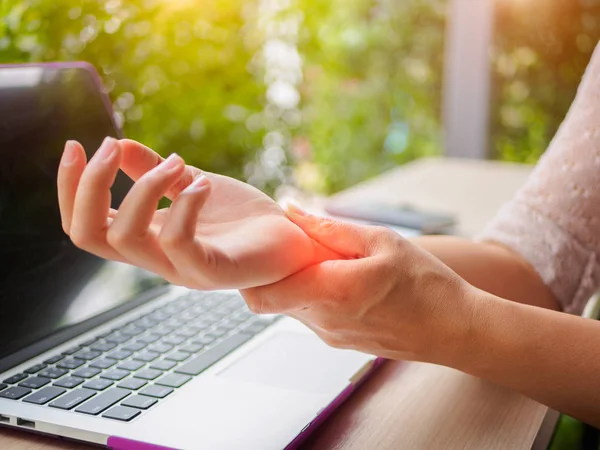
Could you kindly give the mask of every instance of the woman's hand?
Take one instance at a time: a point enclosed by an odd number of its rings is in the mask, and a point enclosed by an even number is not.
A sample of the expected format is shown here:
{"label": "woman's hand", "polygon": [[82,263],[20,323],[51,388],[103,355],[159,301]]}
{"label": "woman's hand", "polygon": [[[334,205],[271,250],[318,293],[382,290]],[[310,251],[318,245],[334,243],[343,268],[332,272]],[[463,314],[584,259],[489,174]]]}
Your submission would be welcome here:
{"label": "woman's hand", "polygon": [[[78,247],[104,258],[129,263],[151,271],[176,284],[196,289],[247,288],[276,282],[315,262],[327,258],[328,252],[318,247],[295,225],[287,219],[280,207],[265,194],[247,184],[228,177],[205,172],[185,164],[176,154],[164,161],[157,153],[134,141],[107,139],[87,164],[83,147],[75,142],[67,143],[58,174],[58,190],[63,229]],[[111,197],[110,190],[120,167],[136,182],[121,204],[118,211],[110,208]],[[164,195],[174,201],[170,208],[157,210],[158,202]]]}
{"label": "woman's hand", "polygon": [[418,360],[449,364],[458,355],[469,331],[472,311],[472,287],[436,258],[386,228],[361,226],[312,216],[289,204],[287,216],[311,238],[348,259],[326,261],[312,266],[275,284],[243,290],[242,293],[251,309],[257,313],[282,313],[296,318],[315,331],[325,342],[334,347],[354,349],[388,358]]}

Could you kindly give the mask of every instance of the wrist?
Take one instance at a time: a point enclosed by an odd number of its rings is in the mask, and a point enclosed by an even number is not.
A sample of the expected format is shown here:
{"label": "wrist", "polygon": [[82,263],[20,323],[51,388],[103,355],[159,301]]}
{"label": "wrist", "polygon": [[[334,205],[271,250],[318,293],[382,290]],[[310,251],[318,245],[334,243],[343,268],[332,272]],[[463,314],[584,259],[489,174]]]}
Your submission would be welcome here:
{"label": "wrist", "polygon": [[515,329],[521,329],[526,328],[526,324],[518,325],[522,319],[521,310],[528,307],[499,297],[474,287],[468,295],[468,300],[470,311],[470,315],[462,341],[462,347],[456,354],[452,367],[473,375],[488,378],[490,373],[495,371],[495,366],[498,361],[504,361],[501,355],[509,348],[514,349],[520,345],[515,335]]}
{"label": "wrist", "polygon": [[434,343],[428,347],[431,349],[426,361],[433,363],[464,370],[476,346],[474,340],[479,338],[480,330],[486,317],[483,313],[482,306],[486,302],[485,298],[488,294],[461,280],[451,297],[442,302],[444,307],[435,315],[439,318],[432,326],[434,333]]}

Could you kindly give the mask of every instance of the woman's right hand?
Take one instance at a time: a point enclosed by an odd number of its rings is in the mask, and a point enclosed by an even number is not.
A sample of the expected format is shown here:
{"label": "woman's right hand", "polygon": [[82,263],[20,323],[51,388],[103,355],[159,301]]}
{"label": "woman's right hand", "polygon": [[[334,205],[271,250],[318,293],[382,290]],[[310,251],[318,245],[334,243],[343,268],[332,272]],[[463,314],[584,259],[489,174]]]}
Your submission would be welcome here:
{"label": "woman's right hand", "polygon": [[[82,146],[75,142],[68,142],[58,171],[58,190],[63,229],[78,247],[104,258],[129,263],[156,273],[172,283],[195,289],[244,288],[274,283],[314,263],[336,256],[311,240],[296,225],[289,221],[279,206],[268,196],[251,186],[235,179],[203,171],[188,165],[176,154],[165,160],[152,150],[134,141],[107,138],[88,163]],[[120,167],[136,182],[117,210],[110,208],[111,197],[110,190]],[[156,210],[163,195],[174,201],[169,208]]]}

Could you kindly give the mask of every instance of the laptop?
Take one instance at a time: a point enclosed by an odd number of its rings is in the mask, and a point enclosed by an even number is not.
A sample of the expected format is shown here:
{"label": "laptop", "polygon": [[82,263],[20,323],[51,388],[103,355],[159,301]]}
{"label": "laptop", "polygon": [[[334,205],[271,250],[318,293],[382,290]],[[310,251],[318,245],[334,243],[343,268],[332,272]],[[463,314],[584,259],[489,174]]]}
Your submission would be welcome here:
{"label": "laptop", "polygon": [[[56,190],[57,168],[65,140],[76,139],[90,152],[96,150],[105,136],[122,137],[95,69],[83,63],[0,66],[0,425],[92,443],[115,449],[271,449],[294,448],[331,413],[378,364],[379,360],[359,352],[329,348],[298,321],[278,316],[259,316],[251,314],[237,291],[200,292],[177,287],[135,267],[100,259],[75,247],[61,229]],[[132,183],[121,173],[113,189],[113,207],[117,207]]]}

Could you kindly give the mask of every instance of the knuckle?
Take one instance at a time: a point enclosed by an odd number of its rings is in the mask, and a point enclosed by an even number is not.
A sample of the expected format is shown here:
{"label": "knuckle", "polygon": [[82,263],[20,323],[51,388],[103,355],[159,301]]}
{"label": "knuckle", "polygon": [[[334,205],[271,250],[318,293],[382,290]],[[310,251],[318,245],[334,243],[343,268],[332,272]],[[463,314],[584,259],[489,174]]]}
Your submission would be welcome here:
{"label": "knuckle", "polygon": [[402,242],[403,240],[397,233],[389,228],[382,226],[373,226],[371,230],[371,242],[370,246],[373,251],[378,251],[382,249],[389,248],[393,243]]}
{"label": "knuckle", "polygon": [[92,235],[88,232],[84,230],[77,228],[72,227],[68,233],[74,245],[79,248],[85,250],[89,249],[94,244],[95,240]]}
{"label": "knuckle", "polygon": [[123,247],[128,246],[126,245],[132,241],[132,237],[128,231],[117,227],[110,227],[107,233],[107,240],[109,244],[113,247]]}
{"label": "knuckle", "polygon": [[346,347],[346,341],[340,336],[333,333],[322,333],[321,335],[321,339],[329,346],[333,348],[342,349]]}
{"label": "knuckle", "polygon": [[263,300],[261,296],[259,295],[248,295],[250,296],[245,296],[245,299],[248,307],[250,311],[254,314],[260,314],[264,312],[263,309]]}
{"label": "knuckle", "polygon": [[69,236],[71,234],[70,225],[64,221],[62,223],[62,228],[65,234]]}
{"label": "knuckle", "polygon": [[169,227],[164,227],[161,231],[158,238],[161,246],[167,249],[177,249],[181,247],[185,242],[184,236],[180,233],[174,230]]}

